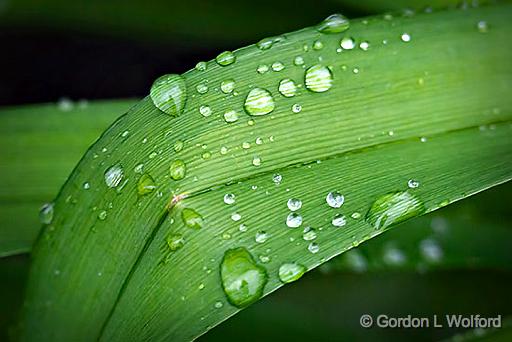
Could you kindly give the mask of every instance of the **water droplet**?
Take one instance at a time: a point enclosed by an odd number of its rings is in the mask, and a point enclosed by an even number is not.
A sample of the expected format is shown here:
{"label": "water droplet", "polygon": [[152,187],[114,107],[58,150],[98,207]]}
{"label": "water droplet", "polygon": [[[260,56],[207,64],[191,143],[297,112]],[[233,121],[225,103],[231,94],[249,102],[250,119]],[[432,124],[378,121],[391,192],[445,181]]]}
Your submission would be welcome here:
{"label": "water droplet", "polygon": [[411,38],[411,36],[407,33],[403,33],[401,36],[401,40],[404,42],[410,42]]}
{"label": "water droplet", "polygon": [[266,50],[271,48],[274,42],[274,38],[265,38],[261,40],[256,44],[259,49],[262,50]]}
{"label": "water droplet", "polygon": [[200,105],[199,111],[202,116],[207,117],[211,115],[212,114],[212,110],[211,110],[210,106],[206,105],[202,105],[201,107]]}
{"label": "water droplet", "polygon": [[223,199],[225,204],[226,204],[230,205],[235,203],[236,199],[236,196],[234,194],[230,193],[226,194],[225,194]]}
{"label": "water droplet", "polygon": [[356,220],[360,218],[361,218],[361,213],[357,212],[353,212],[351,215],[352,220],[353,219],[357,219]]}
{"label": "water droplet", "polygon": [[292,107],[292,112],[296,113],[300,113],[302,110],[302,106],[299,104],[293,104]]}
{"label": "water droplet", "polygon": [[263,144],[263,139],[261,137],[257,137],[255,140],[255,142],[258,146],[259,145]]}
{"label": "water droplet", "polygon": [[265,255],[260,255],[259,258],[260,262],[265,263],[271,262],[270,261],[271,258],[269,256]]}
{"label": "water droplet", "polygon": [[223,155],[227,154],[228,150],[229,149],[225,146],[222,146],[220,150],[221,155]]}
{"label": "water droplet", "polygon": [[400,222],[412,217],[422,214],[425,210],[422,202],[413,195],[406,191],[386,194],[378,198],[372,205],[365,217],[366,221],[376,229],[381,229]]}
{"label": "water droplet", "polygon": [[265,231],[258,231],[255,235],[255,241],[258,243],[262,243],[266,242],[269,236]]}
{"label": "water droplet", "polygon": [[333,33],[340,33],[345,31],[349,29],[350,25],[349,20],[344,16],[340,14],[332,14],[321,22],[316,28],[319,32],[328,34]]}
{"label": "water droplet", "polygon": [[209,88],[206,83],[199,83],[196,87],[196,91],[200,94],[206,94],[204,93],[208,92]]}
{"label": "water droplet", "polygon": [[184,246],[185,241],[183,235],[181,234],[176,233],[176,234],[169,234],[166,240],[168,246],[171,251],[176,251],[180,249]]}
{"label": "water droplet", "polygon": [[280,266],[279,271],[279,279],[284,283],[290,283],[297,280],[302,277],[302,275],[307,271],[306,267],[300,264],[294,263],[285,263]]}
{"label": "water droplet", "polygon": [[326,201],[329,206],[333,208],[340,208],[344,203],[345,198],[344,197],[343,195],[336,191],[331,191],[333,192],[329,192],[326,197]]}
{"label": "water droplet", "polygon": [[273,71],[277,72],[281,71],[285,68],[284,64],[278,61],[276,62],[274,62],[271,66]]}
{"label": "water droplet", "polygon": [[320,248],[318,244],[314,242],[311,242],[308,246],[309,253],[310,252],[314,254],[316,254],[319,250]]}
{"label": "water droplet", "polygon": [[235,62],[236,61],[236,57],[232,52],[228,51],[223,51],[225,52],[220,53],[215,59],[217,63],[221,66],[226,66],[231,64]]}
{"label": "water droplet", "polygon": [[240,220],[241,219],[241,215],[239,213],[235,212],[236,213],[232,213],[231,218],[232,220],[236,222]]}
{"label": "water droplet", "polygon": [[304,60],[302,56],[296,56],[294,59],[294,65],[298,66],[302,66],[304,64]]}
{"label": "water droplet", "polygon": [[113,188],[117,187],[121,182],[124,176],[124,174],[123,167],[119,164],[115,164],[109,168],[105,171],[104,178],[105,182],[108,187]]}
{"label": "water droplet", "polygon": [[86,190],[90,189],[90,183],[88,182],[84,182],[83,185],[83,189]]}
{"label": "water droplet", "polygon": [[247,227],[246,225],[242,223],[242,224],[239,225],[239,231],[242,232],[246,232],[248,228]]}
{"label": "water droplet", "polygon": [[254,156],[252,160],[252,164],[255,166],[260,166],[262,161],[261,162],[261,158],[257,156]]}
{"label": "water droplet", "polygon": [[195,69],[199,71],[205,71],[207,68],[207,63],[203,61],[201,61],[196,64]]}
{"label": "water droplet", "polygon": [[295,228],[299,227],[302,223],[302,217],[300,214],[293,212],[289,214],[286,219],[286,225],[290,228]]}
{"label": "water droplet", "polygon": [[432,239],[428,238],[430,239],[425,239],[420,242],[420,251],[423,258],[428,262],[432,263],[436,263],[440,261],[443,257],[443,251],[436,240]]}
{"label": "water droplet", "polygon": [[345,37],[341,39],[340,44],[341,48],[345,50],[350,50],[354,48],[355,48],[356,44],[354,39],[351,37]]}
{"label": "water droplet", "polygon": [[336,227],[342,227],[346,225],[346,219],[344,215],[342,214],[336,214],[332,220],[331,219],[331,224]]}
{"label": "water droplet", "polygon": [[332,87],[333,77],[332,73],[327,67],[317,64],[307,69],[305,73],[305,84],[307,89],[313,92],[324,92],[328,90]]}
{"label": "water droplet", "polygon": [[486,21],[479,21],[477,24],[477,28],[480,33],[487,33],[489,29]]}
{"label": "water droplet", "polygon": [[309,241],[313,240],[317,238],[317,234],[315,229],[308,226],[309,227],[305,227],[303,231],[303,238],[305,241]]}
{"label": "water droplet", "polygon": [[222,234],[222,238],[223,240],[227,240],[231,239],[231,234],[229,232],[225,232]]}
{"label": "water droplet", "polygon": [[360,43],[359,46],[361,50],[366,51],[369,49],[369,43],[366,41],[364,41]]}
{"label": "water droplet", "polygon": [[182,160],[178,159],[171,162],[169,170],[170,170],[170,175],[173,180],[180,180],[184,178],[186,174],[186,165]]}
{"label": "water droplet", "polygon": [[274,184],[279,185],[281,183],[282,179],[282,175],[278,174],[274,174],[272,178],[272,182],[273,180]]}
{"label": "water droplet", "polygon": [[231,110],[224,113],[224,120],[228,123],[236,122],[238,120],[239,116],[238,112],[234,110]]}
{"label": "water droplet", "polygon": [[52,222],[54,214],[54,204],[52,203],[46,203],[40,208],[39,215],[39,219],[42,224],[49,224]]}
{"label": "water droplet", "polygon": [[202,153],[201,158],[205,160],[210,159],[211,157],[211,152],[207,151],[207,152]]}
{"label": "water droplet", "polygon": [[104,210],[102,211],[98,214],[98,218],[103,221],[104,220],[106,219],[107,215],[107,211]]}
{"label": "water droplet", "polygon": [[324,46],[322,42],[317,40],[317,41],[314,42],[312,47],[313,47],[314,50],[321,50]]}
{"label": "water droplet", "polygon": [[229,79],[221,82],[221,91],[226,94],[227,94],[231,93],[234,89],[235,85],[235,81],[233,79]]}
{"label": "water droplet", "polygon": [[180,75],[172,74],[166,74],[156,79],[153,84],[150,91],[150,96],[155,106],[162,111],[170,115],[179,116],[182,112],[184,108],[186,100],[186,85],[184,80]]}
{"label": "water droplet", "polygon": [[181,216],[183,223],[189,228],[196,229],[201,229],[203,225],[203,217],[193,209],[189,208],[183,208],[181,212]]}
{"label": "water droplet", "polygon": [[412,179],[408,180],[408,184],[407,182],[409,188],[414,189],[419,187],[420,183],[419,181]]}
{"label": "water droplet", "polygon": [[181,151],[182,150],[184,146],[184,142],[181,140],[177,140],[174,145],[174,147],[173,147],[175,152],[177,153]]}
{"label": "water droplet", "polygon": [[267,72],[268,72],[269,68],[267,65],[259,65],[256,70],[259,74],[263,74]]}
{"label": "water droplet", "polygon": [[243,142],[242,144],[242,148],[245,149],[249,149],[251,146],[252,145],[248,142]]}
{"label": "water droplet", "polygon": [[300,199],[294,198],[290,198],[287,202],[288,209],[292,211],[296,211],[300,209],[302,206],[302,202]]}
{"label": "water droplet", "polygon": [[290,79],[284,79],[280,81],[278,89],[281,94],[286,97],[292,97],[296,95],[297,91],[297,87],[294,81]]}
{"label": "water droplet", "polygon": [[216,303],[215,301],[214,307],[217,309],[219,309],[223,307],[223,303],[221,301],[217,301]]}
{"label": "water droplet", "polygon": [[140,163],[141,164],[137,164],[134,168],[134,172],[140,174],[144,173],[143,172],[144,164]]}
{"label": "water droplet", "polygon": [[156,188],[156,186],[153,179],[149,174],[145,173],[139,178],[139,180],[137,186],[137,190],[139,195],[142,196],[152,193]]}
{"label": "water droplet", "polygon": [[241,248],[231,249],[226,251],[221,263],[220,270],[223,289],[230,303],[239,308],[245,307],[256,301],[262,296],[264,288],[268,280],[268,276],[265,268],[256,264],[251,254],[245,248]]}
{"label": "water droplet", "polygon": [[125,131],[121,134],[121,137],[125,138],[131,133],[127,130]]}

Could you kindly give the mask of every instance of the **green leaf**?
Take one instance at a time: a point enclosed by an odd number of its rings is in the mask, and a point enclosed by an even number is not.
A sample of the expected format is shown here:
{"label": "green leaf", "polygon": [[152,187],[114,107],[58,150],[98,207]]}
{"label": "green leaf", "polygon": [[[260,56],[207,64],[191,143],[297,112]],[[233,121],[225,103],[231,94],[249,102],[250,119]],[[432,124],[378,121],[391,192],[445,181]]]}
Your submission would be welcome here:
{"label": "green leaf", "polygon": [[[268,278],[262,293],[267,294],[283,285],[278,276],[282,263],[295,263],[310,269],[391,227],[405,217],[430,211],[512,178],[510,134],[512,117],[510,49],[506,43],[512,29],[509,19],[512,6],[497,6],[420,15],[413,17],[375,18],[351,22],[348,32],[324,35],[312,27],[273,39],[273,47],[264,51],[253,45],[234,52],[233,63],[225,66],[210,60],[205,71],[193,70],[184,74],[187,96],[184,110],[178,118],[159,111],[147,97],[107,130],[83,158],[56,199],[52,223],[47,224],[36,245],[25,306],[23,340],[124,340],[128,339],[191,340],[235,313],[253,298],[229,304],[222,288],[238,289],[251,297],[263,281],[258,275],[263,267]],[[221,264],[227,251],[242,248],[252,257],[227,268],[231,271],[247,270],[221,280]],[[151,194],[141,196],[137,190],[138,180],[147,172],[157,186]],[[297,96],[279,96],[279,84],[286,78],[297,84]],[[170,166],[178,159],[187,167],[184,179],[172,180]],[[380,197],[400,193],[389,206],[379,202],[378,210],[368,211]],[[303,241],[302,236],[306,225],[318,231],[314,242]],[[170,248],[168,237],[180,233],[184,242],[181,248]],[[234,91],[226,94],[220,88],[221,82],[234,79]],[[347,37],[354,37],[356,43],[369,41],[369,47],[346,49],[353,45]],[[212,110],[206,118],[199,110],[206,105]],[[328,206],[325,199],[331,191],[335,202]],[[371,226],[363,217],[379,217]],[[478,29],[477,23],[484,21],[486,30]],[[345,51],[337,52],[343,37]],[[247,96],[258,87],[257,97]],[[175,149],[177,142],[183,142],[183,148]]]}
{"label": "green leaf", "polygon": [[102,131],[133,104],[134,100],[83,102],[71,103],[67,99],[56,104],[34,105],[19,107],[9,107],[0,109],[0,148],[2,155],[0,162],[0,172],[2,179],[0,186],[0,257],[17,253],[28,252],[40,228],[38,213],[41,206],[55,197],[60,187],[88,147],[99,136]]}

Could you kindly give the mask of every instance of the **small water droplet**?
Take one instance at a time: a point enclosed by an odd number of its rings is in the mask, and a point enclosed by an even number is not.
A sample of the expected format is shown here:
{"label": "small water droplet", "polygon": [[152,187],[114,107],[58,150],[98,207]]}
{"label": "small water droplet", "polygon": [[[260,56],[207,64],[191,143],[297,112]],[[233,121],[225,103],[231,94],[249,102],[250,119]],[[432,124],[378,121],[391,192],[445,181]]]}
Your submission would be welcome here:
{"label": "small water droplet", "polygon": [[170,250],[172,251],[176,251],[180,249],[184,246],[185,242],[183,235],[178,233],[174,233],[176,234],[169,234],[166,239],[167,244]]}
{"label": "small water droplet", "polygon": [[302,66],[304,64],[304,60],[302,56],[296,56],[294,59],[294,65],[298,66]]}
{"label": "small water droplet", "polygon": [[104,178],[105,182],[108,187],[113,188],[117,187],[121,182],[124,176],[124,173],[123,168],[121,164],[115,164],[109,168],[105,171]]}
{"label": "small water droplet", "polygon": [[477,24],[477,28],[480,33],[487,33],[489,29],[486,21],[479,21]]}
{"label": "small water droplet", "polygon": [[314,42],[312,47],[314,48],[312,49],[319,51],[317,50],[321,50],[324,46],[322,42],[318,40]]}
{"label": "small water droplet", "polygon": [[216,303],[215,301],[214,307],[217,309],[219,309],[223,307],[223,303],[221,301],[217,301]]}
{"label": "small water droplet", "polygon": [[302,106],[299,104],[293,104],[292,107],[292,112],[295,113],[300,113],[302,110]]}
{"label": "small water droplet", "polygon": [[235,86],[235,82],[233,79],[229,79],[221,82],[221,91],[226,94],[228,94],[232,92],[234,90]]}
{"label": "small water droplet", "polygon": [[249,149],[251,146],[252,145],[248,142],[243,142],[242,144],[242,148],[245,149]]}
{"label": "small water droplet", "polygon": [[406,191],[386,194],[378,198],[372,205],[365,217],[366,221],[376,229],[385,228],[389,226],[403,221],[409,218],[422,214],[425,210],[422,202],[413,195]]}
{"label": "small water droplet", "polygon": [[258,146],[259,145],[263,144],[263,141],[261,137],[257,137],[255,140],[255,142]]}
{"label": "small water droplet", "polygon": [[235,62],[236,60],[236,56],[230,51],[225,51],[221,53],[215,58],[215,59],[217,63],[221,66],[227,66]]}
{"label": "small water droplet", "polygon": [[90,183],[88,182],[84,182],[83,185],[83,189],[86,190],[90,189]]}
{"label": "small water droplet", "polygon": [[409,179],[407,183],[408,187],[412,189],[418,188],[420,184],[420,182],[416,180],[412,179]]}
{"label": "small water droplet", "polygon": [[369,42],[365,41],[364,41],[360,43],[359,46],[361,50],[366,51],[368,50],[370,45],[369,46]]}
{"label": "small water droplet", "polygon": [[171,162],[169,170],[170,170],[170,175],[173,180],[180,180],[184,178],[186,174],[186,165],[183,160],[178,159]]}
{"label": "small water droplet", "polygon": [[314,254],[316,254],[320,249],[319,245],[317,243],[313,242],[311,242],[308,246],[309,253],[310,252]]}
{"label": "small water droplet", "polygon": [[246,232],[248,228],[247,227],[246,225],[242,223],[242,224],[239,225],[239,231],[242,232]]}
{"label": "small water droplet", "polygon": [[361,213],[357,212],[353,212],[351,215],[352,220],[353,219],[357,219],[356,220],[360,218],[361,218]]}
{"label": "small water droplet", "polygon": [[200,114],[205,117],[207,117],[211,115],[212,113],[211,107],[207,105],[201,105],[199,109]]}
{"label": "small water droplet", "polygon": [[282,71],[285,67],[284,64],[278,61],[276,62],[274,62],[271,66],[272,70],[276,72]]}
{"label": "small water droplet", "polygon": [[244,248],[239,248],[227,250],[224,254],[220,267],[222,286],[229,302],[239,308],[245,307],[256,301],[262,296],[264,288],[268,280],[268,276],[265,268],[256,264],[251,254]]}
{"label": "small water droplet", "polygon": [[332,87],[333,77],[332,73],[327,67],[317,64],[307,69],[305,73],[305,85],[307,89],[313,92],[324,92],[328,90]]}
{"label": "small water droplet", "polygon": [[143,172],[144,164],[140,163],[141,164],[137,164],[134,168],[134,172],[140,174],[144,173]]}
{"label": "small water droplet", "polygon": [[52,203],[46,203],[40,208],[39,215],[39,219],[42,224],[51,224],[54,214],[54,204]]}
{"label": "small water droplet", "polygon": [[315,229],[308,226],[309,227],[305,227],[303,231],[303,240],[308,241],[309,241],[313,240],[317,238],[317,234]]}
{"label": "small water droplet", "polygon": [[341,48],[345,50],[349,50],[354,49],[356,45],[355,40],[351,37],[345,37],[341,39],[340,44]]}
{"label": "small water droplet", "polygon": [[98,214],[98,218],[103,221],[104,220],[106,219],[107,215],[107,211],[104,210],[102,211]]}
{"label": "small water droplet", "polygon": [[125,138],[131,133],[127,130],[125,131],[121,134],[121,137]]}
{"label": "small water droplet", "polygon": [[269,68],[267,65],[259,65],[256,70],[259,74],[263,74],[267,72],[268,72]]}
{"label": "small water droplet", "polygon": [[296,228],[302,225],[302,220],[303,220],[301,215],[295,212],[292,212],[291,214],[290,212],[286,219],[286,225],[290,228]]}
{"label": "small water droplet", "polygon": [[203,61],[201,61],[196,64],[195,69],[199,71],[205,71],[207,68],[207,63]]}
{"label": "small water droplet", "polygon": [[302,202],[300,199],[294,198],[290,198],[287,202],[288,209],[292,211],[296,211],[300,209],[302,206]]}
{"label": "small water droplet", "polygon": [[203,217],[193,209],[189,208],[183,208],[181,212],[181,216],[183,223],[189,228],[196,229],[201,229],[203,225]]}
{"label": "small water droplet", "polygon": [[408,33],[405,33],[401,34],[401,40],[404,42],[410,42],[411,38],[411,37]]}
{"label": "small water droplet", "polygon": [[226,194],[225,194],[223,199],[225,204],[226,204],[230,205],[235,203],[236,199],[236,196],[234,194],[230,193]]}
{"label": "small water droplet", "polygon": [[342,227],[346,225],[346,219],[344,215],[342,214],[336,214],[331,221],[331,224],[336,227]]}
{"label": "small water droplet", "polygon": [[265,255],[260,255],[259,258],[260,262],[265,263],[266,263],[270,262],[271,258],[269,256]]}
{"label": "small water droplet", "polygon": [[266,50],[271,48],[274,42],[274,39],[272,38],[265,38],[261,40],[256,44],[259,49],[262,50]]}
{"label": "small water droplet", "polygon": [[290,79],[287,78],[280,81],[278,88],[279,91],[283,96],[288,97],[292,97],[296,95],[297,91],[297,87],[294,81]]}
{"label": "small water droplet", "polygon": [[153,179],[149,174],[145,173],[139,178],[139,180],[137,186],[138,195],[143,196],[151,193],[157,188]]}
{"label": "small water droplet", "polygon": [[282,179],[282,175],[278,174],[274,174],[272,178],[272,182],[273,180],[274,184],[279,185],[281,183]]}
{"label": "small water droplet", "polygon": [[224,155],[228,153],[228,148],[226,146],[222,146],[220,150],[221,155]]}
{"label": "small water droplet", "polygon": [[231,214],[231,219],[236,222],[240,220],[241,219],[241,215],[238,213],[236,212]]}
{"label": "small water droplet", "polygon": [[184,146],[184,142],[181,140],[177,140],[174,144],[173,148],[176,153],[180,152],[183,148]]}
{"label": "small water droplet", "polygon": [[306,267],[300,264],[294,263],[285,263],[280,266],[279,271],[279,279],[284,283],[290,283],[297,280],[302,277],[305,272],[308,271]]}
{"label": "small water droplet", "polygon": [[340,208],[344,203],[345,198],[344,197],[343,195],[336,191],[331,191],[333,192],[329,192],[326,197],[326,201],[329,206],[333,208]]}
{"label": "small water droplet", "polygon": [[252,164],[255,166],[260,166],[262,161],[261,162],[261,158],[257,156],[254,156],[252,160]]}
{"label": "small water droplet", "polygon": [[211,158],[211,152],[208,151],[203,153],[202,152],[201,157],[202,159],[206,160]]}
{"label": "small water droplet", "polygon": [[239,117],[239,115],[237,111],[233,110],[230,110],[224,113],[224,120],[228,123],[232,123],[237,121]]}
{"label": "small water droplet", "polygon": [[335,33],[340,33],[345,31],[349,29],[350,25],[349,21],[346,17],[341,14],[332,14],[321,22],[316,28],[319,32],[328,34]]}
{"label": "small water droplet", "polygon": [[206,83],[199,83],[196,87],[196,91],[200,94],[204,94],[208,92],[209,88]]}
{"label": "small water droplet", "polygon": [[266,242],[269,236],[265,231],[258,231],[255,235],[255,241],[258,243],[262,243]]}
{"label": "small water droplet", "polygon": [[184,108],[187,96],[186,91],[186,85],[184,80],[180,75],[172,74],[166,74],[156,79],[153,84],[150,91],[150,96],[155,106],[162,111],[173,116],[179,116],[182,112]]}

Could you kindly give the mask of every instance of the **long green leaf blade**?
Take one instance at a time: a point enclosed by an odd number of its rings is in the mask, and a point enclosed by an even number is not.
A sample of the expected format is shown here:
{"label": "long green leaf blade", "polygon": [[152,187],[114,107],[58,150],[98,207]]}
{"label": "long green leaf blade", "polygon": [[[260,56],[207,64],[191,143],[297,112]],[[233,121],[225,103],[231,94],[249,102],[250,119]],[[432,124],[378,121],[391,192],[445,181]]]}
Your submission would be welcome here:
{"label": "long green leaf blade", "polygon": [[[174,119],[156,109],[148,97],[113,125],[86,154],[56,200],[53,221],[47,225],[35,249],[24,319],[24,338],[61,340],[192,339],[239,310],[225,300],[219,270],[225,251],[244,247],[251,256],[244,259],[270,276],[263,292],[268,293],[283,285],[277,276],[281,263],[299,263],[309,269],[388,228],[388,224],[428,211],[510,179],[512,173],[510,137],[512,104],[508,94],[511,88],[511,49],[506,43],[512,28],[509,21],[510,5],[392,19],[378,18],[352,22],[348,33],[325,35],[312,28],[285,35],[269,51],[250,46],[235,52],[236,62],[226,67],[208,61],[207,71],[193,70],[183,75],[188,93],[184,114]],[[308,85],[303,66],[292,64],[296,56],[302,56],[308,69],[318,64],[331,68],[334,78],[331,90],[319,94],[299,88],[300,95],[289,98],[278,95],[278,84],[284,77]],[[266,89],[274,96],[275,108],[271,114],[253,118],[242,113],[245,97],[256,87]],[[289,213],[286,204],[289,198],[301,198],[303,225],[298,229],[289,229],[285,222]],[[342,36],[370,42],[370,50],[359,49],[337,52]],[[337,211],[325,204],[326,193],[336,190],[345,194],[345,203]],[[319,231],[314,246],[301,242],[302,229],[308,224]],[[154,181],[155,191],[141,196],[136,192],[143,174]],[[218,85],[229,79],[235,79],[237,96],[224,94]],[[181,179],[168,169],[179,159],[186,164],[186,177]],[[223,113],[236,109],[241,115],[236,123],[225,123]],[[336,214],[345,215],[343,227],[333,227],[331,221]],[[201,105],[209,105],[214,113],[204,119],[198,111]],[[274,65],[275,71],[257,74],[259,64]],[[229,206],[221,199],[228,193],[236,194],[236,202]],[[485,19],[491,29],[480,33],[476,24]],[[277,171],[283,178],[277,188],[271,177]],[[408,180],[418,180],[421,186],[407,189]],[[315,41],[322,41],[323,49],[311,49]],[[303,107],[299,114],[290,109],[297,103]],[[183,150],[174,146],[184,141]],[[242,222],[248,230],[239,232]]]}

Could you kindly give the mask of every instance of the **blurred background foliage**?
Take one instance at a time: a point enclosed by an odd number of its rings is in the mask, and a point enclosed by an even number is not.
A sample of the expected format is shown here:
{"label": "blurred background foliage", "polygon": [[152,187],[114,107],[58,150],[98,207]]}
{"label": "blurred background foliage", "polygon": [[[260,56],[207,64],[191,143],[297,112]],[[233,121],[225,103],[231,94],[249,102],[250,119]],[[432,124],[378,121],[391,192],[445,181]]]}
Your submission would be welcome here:
{"label": "blurred background foliage", "polygon": [[[21,252],[37,231],[37,207],[54,197],[64,180],[85,150],[114,119],[125,111],[136,100],[90,103],[94,99],[125,98],[140,98],[146,95],[153,80],[163,73],[181,73],[193,67],[198,61],[211,59],[220,52],[253,43],[263,38],[314,24],[331,13],[340,12],[350,17],[358,17],[409,8],[419,10],[472,5],[449,0],[386,1],[382,0],[326,0],[310,2],[260,0],[256,2],[223,0],[155,1],[122,1],[0,0],[0,106],[1,147],[10,147],[10,153],[2,153],[0,169],[4,182],[0,189],[0,244]],[[334,259],[297,282],[265,298],[202,337],[201,341],[228,340],[236,336],[245,341],[278,340],[305,340],[324,341],[348,339],[409,340],[441,340],[460,333],[463,339],[511,339],[510,328],[487,334],[450,329],[362,329],[359,324],[361,314],[400,316],[409,315],[426,317],[455,313],[488,316],[512,314],[512,253],[512,230],[511,223],[512,184],[506,184],[430,215],[413,220]],[[9,338],[21,304],[29,262],[28,253],[0,258],[0,341]],[[17,225],[23,233],[21,242],[5,232],[4,227]],[[42,102],[58,102],[46,106],[15,108],[9,106]],[[6,173],[6,164],[19,166],[16,173]]]}

